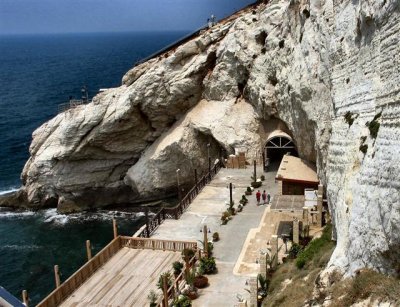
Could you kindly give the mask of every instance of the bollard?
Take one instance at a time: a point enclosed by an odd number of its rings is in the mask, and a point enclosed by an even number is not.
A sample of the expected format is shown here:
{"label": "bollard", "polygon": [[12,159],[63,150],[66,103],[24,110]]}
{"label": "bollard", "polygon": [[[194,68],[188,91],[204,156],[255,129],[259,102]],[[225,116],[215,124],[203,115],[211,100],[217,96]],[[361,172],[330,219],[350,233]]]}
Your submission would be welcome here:
{"label": "bollard", "polygon": [[112,223],[113,221],[113,231],[114,239],[117,238],[118,234],[117,229],[117,223],[116,219],[113,218]]}
{"label": "bollard", "polygon": [[28,307],[29,307],[29,302],[27,290],[23,290],[22,293],[22,300],[24,305]]}
{"label": "bollard", "polygon": [[90,240],[86,240],[86,248],[88,261],[90,261],[92,257],[91,245]]}
{"label": "bollard", "polygon": [[56,288],[60,287],[61,282],[60,284],[59,266],[57,265],[56,265],[54,266],[55,280]]}

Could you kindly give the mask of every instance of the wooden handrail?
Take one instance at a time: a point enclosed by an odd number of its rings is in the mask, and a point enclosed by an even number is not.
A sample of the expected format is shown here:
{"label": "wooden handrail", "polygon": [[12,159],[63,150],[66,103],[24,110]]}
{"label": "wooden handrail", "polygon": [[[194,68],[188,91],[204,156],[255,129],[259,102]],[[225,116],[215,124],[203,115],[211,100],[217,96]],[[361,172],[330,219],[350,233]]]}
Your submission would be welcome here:
{"label": "wooden handrail", "polygon": [[217,174],[221,167],[221,163],[220,161],[214,165],[209,172],[202,177],[189,191],[176,206],[168,208],[164,207],[155,214],[148,222],[150,228],[143,228],[142,231],[136,233],[137,237],[148,238],[159,225],[167,218],[173,218],[178,219],[183,213],[195,198],[212,178]]}
{"label": "wooden handrail", "polygon": [[89,261],[87,262],[57,288],[53,291],[36,306],[38,307],[46,307],[57,306],[68,297],[82,284],[113,256],[121,249],[121,236],[114,239],[97,254]]}

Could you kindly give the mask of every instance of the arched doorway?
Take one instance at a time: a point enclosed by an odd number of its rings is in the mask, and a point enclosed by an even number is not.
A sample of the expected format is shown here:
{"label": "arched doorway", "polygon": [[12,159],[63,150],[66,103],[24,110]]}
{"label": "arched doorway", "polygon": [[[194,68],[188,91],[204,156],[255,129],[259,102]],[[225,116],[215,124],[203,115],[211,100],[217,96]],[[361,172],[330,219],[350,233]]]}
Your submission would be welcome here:
{"label": "arched doorway", "polygon": [[276,130],[270,134],[268,138],[263,152],[264,158],[264,169],[266,170],[269,168],[278,168],[283,156],[288,153],[292,155],[297,156],[297,152],[296,147],[290,135],[280,130]]}

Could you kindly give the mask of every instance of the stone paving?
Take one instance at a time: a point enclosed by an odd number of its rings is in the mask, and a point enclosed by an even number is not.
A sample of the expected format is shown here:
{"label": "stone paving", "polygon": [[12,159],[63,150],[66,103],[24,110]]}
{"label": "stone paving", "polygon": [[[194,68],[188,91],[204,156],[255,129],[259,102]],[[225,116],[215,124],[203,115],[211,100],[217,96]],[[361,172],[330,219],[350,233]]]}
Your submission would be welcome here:
{"label": "stone paving", "polygon": [[[182,240],[203,240],[203,233],[199,231],[206,224],[210,230],[209,238],[211,239],[212,233],[218,232],[221,238],[219,242],[214,243],[214,254],[217,262],[218,274],[208,276],[211,286],[201,290],[199,298],[193,301],[193,306],[233,306],[238,303],[237,293],[248,300],[248,293],[244,288],[248,288],[245,284],[250,275],[256,274],[257,266],[254,264],[255,272],[248,271],[241,275],[234,275],[233,271],[247,239],[249,230],[259,227],[261,219],[265,214],[266,206],[256,206],[255,194],[248,196],[249,202],[227,225],[220,225],[221,213],[227,209],[225,202],[229,202],[229,191],[228,186],[231,181],[234,185],[233,196],[236,207],[247,186],[250,184],[253,167],[246,169],[222,169],[212,181],[198,196],[179,220],[166,220],[156,231],[152,237],[156,238]],[[260,190],[269,192],[274,196],[277,186],[275,182],[275,172],[263,173],[261,169],[257,169],[257,176],[264,174],[266,178]],[[255,263],[256,257],[253,261]]]}

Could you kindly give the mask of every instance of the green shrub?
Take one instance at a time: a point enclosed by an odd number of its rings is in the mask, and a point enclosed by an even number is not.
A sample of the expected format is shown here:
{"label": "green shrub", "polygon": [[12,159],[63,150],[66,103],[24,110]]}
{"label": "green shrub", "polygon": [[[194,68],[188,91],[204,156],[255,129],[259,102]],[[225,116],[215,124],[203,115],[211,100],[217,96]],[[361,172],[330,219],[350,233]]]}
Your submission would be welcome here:
{"label": "green shrub", "polygon": [[167,287],[167,289],[171,287],[173,282],[172,281],[172,277],[170,273],[171,272],[165,272],[161,274],[157,283],[157,287],[162,290],[163,290],[164,286],[164,276],[166,277]]}
{"label": "green shrub", "polygon": [[192,306],[190,298],[185,295],[180,295],[176,298],[175,298],[172,304],[172,307],[190,307]]}
{"label": "green shrub", "polygon": [[265,180],[265,176],[263,175],[260,176],[261,181],[264,181]]}
{"label": "green shrub", "polygon": [[305,249],[300,252],[297,257],[296,264],[297,268],[301,269],[302,268],[311,260],[312,260],[315,254],[326,244],[331,241],[331,235],[332,229],[331,225],[327,225],[324,229],[321,237],[311,241],[305,248]]}
{"label": "green shrub", "polygon": [[218,232],[214,232],[213,235],[213,241],[216,242],[220,240],[219,233]]}
{"label": "green shrub", "polygon": [[183,263],[179,262],[180,261],[176,261],[174,262],[173,262],[172,266],[174,271],[174,275],[177,276],[181,273],[184,266]]}
{"label": "green shrub", "polygon": [[252,191],[251,187],[248,186],[246,190],[247,192],[251,193]]}
{"label": "green shrub", "polygon": [[153,290],[151,290],[148,295],[147,298],[150,302],[150,307],[155,307],[157,306],[156,302],[158,298],[158,297],[157,293]]}
{"label": "green shrub", "polygon": [[214,256],[209,258],[204,257],[200,259],[199,270],[200,275],[208,274],[212,274],[216,272],[217,269],[215,260]]}
{"label": "green shrub", "polygon": [[302,249],[300,245],[295,243],[293,243],[289,251],[289,258],[294,259],[296,258],[299,253]]}
{"label": "green shrub", "polygon": [[192,259],[195,254],[195,251],[192,249],[185,249],[187,248],[183,249],[181,254],[184,261],[190,261],[190,259]]}
{"label": "green shrub", "polygon": [[248,203],[248,200],[245,195],[242,195],[242,197],[240,201],[238,202],[244,206],[245,205]]}
{"label": "green shrub", "polygon": [[262,186],[262,182],[260,181],[253,181],[251,184],[252,187],[254,188],[258,188]]}

